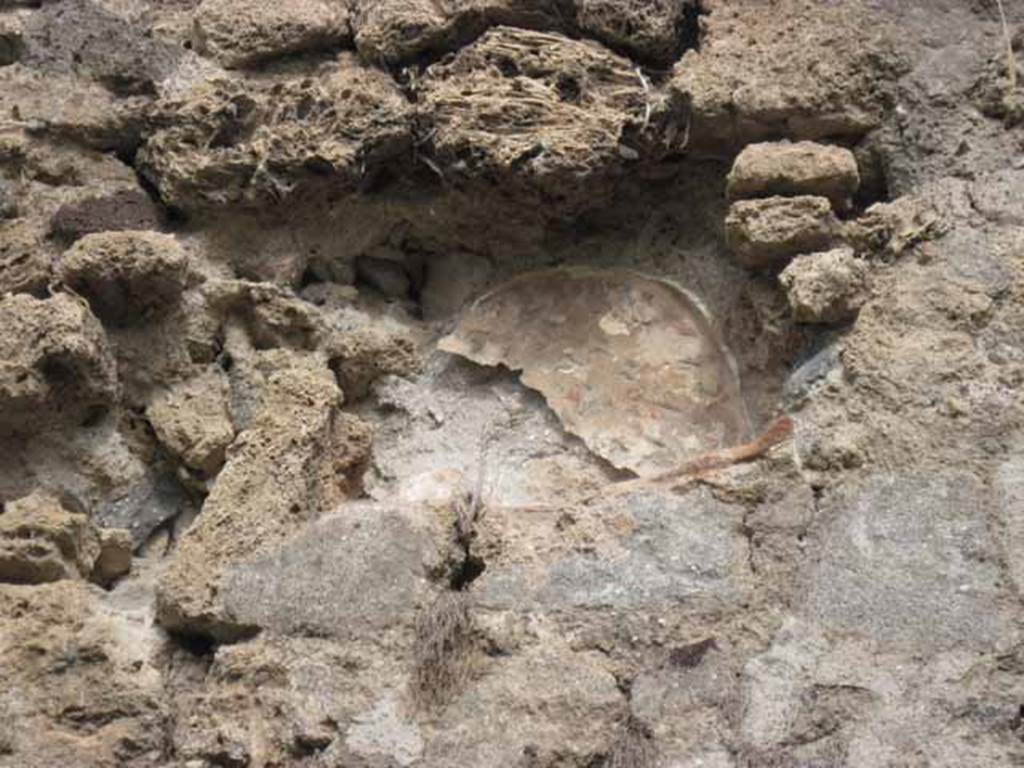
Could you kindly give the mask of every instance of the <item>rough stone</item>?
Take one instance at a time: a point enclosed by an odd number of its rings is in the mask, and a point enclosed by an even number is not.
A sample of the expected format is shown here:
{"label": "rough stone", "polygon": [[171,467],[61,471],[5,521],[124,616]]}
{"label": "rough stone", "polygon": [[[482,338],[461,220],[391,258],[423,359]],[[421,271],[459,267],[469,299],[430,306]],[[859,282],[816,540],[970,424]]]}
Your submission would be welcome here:
{"label": "rough stone", "polygon": [[116,398],[118,389],[115,365],[102,328],[84,302],[63,294],[42,301],[22,293],[0,298],[0,361],[0,423],[7,429],[35,429],[47,421],[80,421],[100,409],[108,408]]}
{"label": "rough stone", "polygon": [[798,254],[826,250],[835,238],[838,224],[827,198],[811,196],[771,197],[765,199],[737,201],[731,206],[725,222],[726,240],[730,249],[742,265],[753,269],[774,266]]}
{"label": "rough stone", "polygon": [[847,148],[804,142],[772,142],[747,145],[737,157],[727,179],[727,193],[731,199],[738,199],[779,195],[811,195],[829,198],[836,210],[847,207],[860,182],[857,162],[852,152]]}
{"label": "rough stone", "polygon": [[[495,659],[491,669],[445,710],[435,737],[425,746],[424,763],[430,765],[511,765],[526,755],[541,765],[562,763],[579,766],[592,764],[609,751],[615,734],[613,724],[625,714],[624,701],[614,678],[603,666],[598,653],[573,652],[552,637],[547,648],[543,642],[510,657]],[[482,709],[505,712],[504,718],[475,719],[470,713]],[[537,679],[545,682],[539,688],[532,685]]]}
{"label": "rough stone", "polygon": [[866,637],[895,649],[937,650],[956,647],[990,648],[1002,632],[1007,618],[1003,609],[1005,589],[995,554],[999,546],[980,511],[990,509],[992,501],[981,481],[964,472],[946,471],[927,475],[899,474],[879,476],[829,496],[826,502],[830,520],[817,541],[817,556],[804,572],[802,608],[804,615],[831,630]]}
{"label": "rough stone", "polygon": [[195,11],[194,36],[196,49],[215,58],[221,64],[230,68],[248,66],[289,54],[343,45],[351,40],[348,15],[345,4],[319,0],[294,0],[285,4],[266,0],[203,0]]}
{"label": "rough stone", "polygon": [[44,241],[45,232],[32,220],[20,218],[8,220],[0,220],[0,295],[7,293],[30,293],[40,297],[51,282],[52,276],[51,253]]}
{"label": "rough stone", "polygon": [[656,0],[652,2],[617,2],[613,0],[577,0],[577,22],[586,33],[617,49],[623,50],[640,59],[654,62],[674,63],[686,41],[681,39],[687,11],[693,12],[695,4],[687,0]]}
{"label": "rough stone", "polygon": [[90,234],[80,239],[63,254],[57,266],[57,274],[65,284],[87,298],[92,308],[103,321],[116,325],[141,322],[166,312],[177,304],[186,283],[187,260],[183,250],[173,236],[150,232],[125,231]]}
{"label": "rough stone", "polygon": [[[438,589],[433,582],[443,571],[449,532],[441,517],[426,509],[411,507],[403,509],[351,502],[319,520],[269,554],[230,567],[224,577],[220,596],[227,611],[238,621],[282,634],[307,634],[344,640],[373,639],[382,645],[390,634],[405,634],[404,644],[408,646],[415,615],[431,602]],[[314,583],[307,579],[310,571],[319,574]]]}
{"label": "rough stone", "polygon": [[446,17],[437,4],[426,0],[364,0],[355,6],[352,21],[355,44],[361,55],[369,61],[385,64],[401,64],[426,52],[443,48],[449,34]]}
{"label": "rough stone", "polygon": [[87,0],[66,0],[59,3],[48,3],[27,19],[25,33],[28,52],[23,58],[25,64],[44,71],[56,73],[70,73],[99,82],[113,93],[120,95],[155,94],[158,83],[171,74],[180,55],[179,50],[167,43],[142,34],[137,24],[101,4]]}
{"label": "rough stone", "polygon": [[391,329],[367,322],[353,328],[343,321],[339,323],[335,321],[335,330],[330,332],[324,344],[330,364],[347,399],[351,401],[358,401],[366,396],[375,382],[384,376],[411,376],[421,369],[422,361],[415,342],[409,333],[398,329]]}
{"label": "rough stone", "polygon": [[[172,739],[175,752],[186,764],[229,764],[247,761],[286,764],[301,756],[314,756],[326,764],[355,765],[361,757],[345,746],[349,734],[366,736],[365,741],[379,743],[382,735],[379,720],[370,713],[380,712],[386,721],[405,732],[411,742],[421,731],[400,695],[402,669],[369,646],[312,637],[271,637],[268,633],[245,643],[218,646],[206,673],[197,680],[184,663],[168,675],[171,705],[178,716]],[[260,734],[258,744],[250,738],[253,733]],[[352,742],[364,743],[357,735]]]}
{"label": "rough stone", "polygon": [[802,255],[794,258],[780,275],[780,281],[786,292],[796,322],[811,323],[836,323],[848,321],[854,317],[867,298],[867,265],[863,260],[856,258],[851,248],[838,248],[826,252]]}
{"label": "rough stone", "polygon": [[139,98],[118,98],[102,85],[61,72],[45,72],[20,62],[0,69],[0,113],[17,117],[15,125],[45,132],[49,137],[105,151],[133,151],[138,144],[141,132],[143,103]]}
{"label": "rough stone", "polygon": [[649,87],[627,60],[594,43],[569,39],[557,34],[497,26],[447,60],[429,66],[420,85],[424,105],[435,129],[431,139],[435,162],[446,180],[488,179],[487,190],[498,184],[501,193],[551,216],[574,213],[601,203],[594,195],[608,185],[600,182],[621,173],[630,156],[642,161],[653,161],[666,154],[679,127],[680,104]]}
{"label": "rough stone", "polygon": [[708,492],[700,490],[681,496],[654,490],[605,501],[578,520],[567,521],[560,512],[492,511],[482,523],[477,550],[489,565],[473,585],[479,606],[491,610],[561,610],[609,608],[617,610],[657,610],[675,604],[713,603],[726,597],[735,598],[747,590],[747,545],[736,529],[743,509],[716,501]]}
{"label": "rough stone", "polygon": [[445,0],[442,4],[426,0],[360,0],[355,7],[352,19],[356,46],[364,60],[387,66],[408,64],[419,58],[434,58],[467,44],[497,24],[531,29],[557,29],[565,27],[575,15],[571,0]]}
{"label": "rough stone", "polygon": [[183,210],[215,208],[232,203],[275,203],[305,188],[328,189],[333,194],[352,192],[409,148],[411,107],[388,74],[360,66],[352,56],[343,55],[318,76],[264,83],[222,79],[201,82],[182,96],[164,99],[157,108],[166,127],[153,133],[139,152],[138,166],[156,186],[165,204]]}
{"label": "rough stone", "polygon": [[146,416],[161,443],[189,467],[200,471],[209,477],[215,475],[224,462],[225,453],[235,436],[235,429],[229,413],[229,389],[227,379],[219,367],[210,366],[193,377],[162,392],[147,406]]}
{"label": "rough stone", "polygon": [[103,585],[108,585],[129,571],[131,566],[131,538],[127,531],[116,529],[97,529],[85,510],[46,492],[37,492],[8,503],[0,517],[0,582],[23,584],[37,584],[67,579],[88,579]]}
{"label": "rough stone", "polygon": [[0,582],[35,584],[71,578],[88,578],[100,553],[100,537],[85,513],[67,510],[56,497],[38,493],[6,504],[0,519]]}
{"label": "rough stone", "polygon": [[787,0],[770,8],[754,0],[744,0],[730,5],[727,13],[721,6],[704,17],[700,48],[688,51],[676,65],[670,87],[685,97],[691,107],[691,148],[718,151],[736,151],[750,142],[782,137],[816,140],[828,137],[859,138],[881,123],[886,100],[883,81],[901,65],[885,28],[873,22],[870,12],[847,2],[826,6],[804,0]]}
{"label": "rough stone", "polygon": [[70,244],[88,234],[112,231],[137,230],[159,230],[163,224],[163,213],[142,189],[123,189],[107,195],[91,197],[61,206],[53,216],[50,233],[65,243]]}
{"label": "rough stone", "polygon": [[[716,0],[324,0],[351,18],[356,54],[340,54],[293,28],[249,27],[222,13],[217,28],[272,55],[229,71],[197,49],[196,18],[218,6],[198,0],[0,0],[0,20],[26,29],[20,59],[0,68],[0,174],[18,199],[12,225],[14,296],[0,299],[0,389],[33,386],[26,401],[0,400],[0,529],[22,497],[41,489],[131,534],[100,532],[101,553],[87,581],[73,562],[60,582],[0,585],[0,767],[199,768],[223,767],[510,768],[946,768],[1024,765],[1021,460],[1024,431],[1024,169],[1000,21],[990,0]],[[565,429],[553,407],[504,365],[478,365],[435,349],[465,304],[529,272],[579,266],[668,280],[696,294],[733,356],[754,426],[789,412],[794,438],[755,459],[659,483],[635,483]],[[848,244],[870,270],[870,298],[842,328],[798,323],[778,278],[785,256],[762,271],[744,269],[726,248],[727,171],[746,144],[789,140],[854,148],[861,175],[856,218],[827,192],[842,219],[831,240],[797,255]],[[140,198],[136,170],[173,209],[164,224],[188,255],[188,281],[168,310],[143,323],[99,326],[83,302],[56,293],[58,249],[90,228],[125,226],[103,201]],[[605,411],[606,425],[643,400],[650,438],[681,402],[667,372],[693,360],[686,338],[665,345],[672,363]],[[556,346],[573,291],[539,312],[514,317],[500,330],[528,353]],[[360,255],[400,264],[407,278],[398,301],[368,289]],[[50,369],[61,382],[32,378],[54,332],[89,366]],[[638,310],[604,319],[609,330],[675,328]],[[632,357],[602,375],[625,386],[646,363]],[[649,307],[646,281],[620,286],[631,308]],[[233,3],[280,19],[307,6]],[[1019,65],[1021,9],[1004,1]],[[217,475],[194,468],[229,441]],[[572,338],[560,353],[564,372],[582,359]],[[146,410],[164,399],[183,406],[167,419]],[[202,440],[214,422],[221,428],[210,452]]]}
{"label": "rough stone", "polygon": [[223,317],[239,319],[254,347],[260,349],[283,348],[310,350],[317,346],[323,331],[322,322],[315,307],[299,299],[290,291],[268,283],[239,280],[209,280],[202,285],[201,290],[205,300],[213,311]]}
{"label": "rough stone", "polygon": [[[9,182],[21,197],[27,198],[42,192],[34,201],[43,202],[41,213],[49,212],[52,207],[93,197],[100,197],[120,191],[138,191],[138,180],[133,169],[111,153],[88,148],[45,131],[6,130],[0,132],[0,165],[19,181]],[[42,186],[34,186],[29,182],[36,182]]]}
{"label": "rough stone", "polygon": [[156,656],[160,641],[145,607],[121,607],[117,598],[81,581],[66,580],[40,585],[0,585],[0,617],[4,625],[0,637],[0,672],[5,682],[0,704],[5,719],[0,734],[8,736],[0,753],[0,763],[4,768],[72,765],[84,768],[106,768],[117,764],[154,768],[166,763],[168,712]]}
{"label": "rough stone", "polygon": [[159,584],[157,613],[160,623],[168,630],[228,640],[252,633],[252,625],[236,621],[222,603],[221,580],[226,568],[266,550],[343,500],[356,489],[369,449],[369,430],[358,418],[336,412],[341,396],[330,371],[322,360],[281,349],[255,353],[266,386],[259,407],[247,428],[239,434],[195,524],[187,531]]}

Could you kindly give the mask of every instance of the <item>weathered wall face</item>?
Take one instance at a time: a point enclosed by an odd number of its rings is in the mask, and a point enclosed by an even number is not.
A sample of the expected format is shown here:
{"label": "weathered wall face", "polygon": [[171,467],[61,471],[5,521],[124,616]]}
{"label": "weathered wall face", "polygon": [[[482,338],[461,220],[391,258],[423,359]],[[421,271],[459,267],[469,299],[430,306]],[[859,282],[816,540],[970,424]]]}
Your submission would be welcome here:
{"label": "weathered wall face", "polygon": [[0,766],[685,768],[1007,766],[1023,763],[1024,659],[1024,10],[1007,1],[1005,28],[995,3],[778,0],[172,0],[0,0],[0,680]]}

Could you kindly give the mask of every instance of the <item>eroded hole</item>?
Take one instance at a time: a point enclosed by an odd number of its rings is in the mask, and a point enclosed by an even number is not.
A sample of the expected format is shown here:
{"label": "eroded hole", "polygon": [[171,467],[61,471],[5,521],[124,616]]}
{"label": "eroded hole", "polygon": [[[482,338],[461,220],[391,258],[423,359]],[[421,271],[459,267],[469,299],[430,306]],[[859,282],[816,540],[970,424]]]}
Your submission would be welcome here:
{"label": "eroded hole", "polygon": [[483,558],[470,554],[451,572],[449,579],[450,589],[457,591],[462,591],[467,589],[472,582],[482,575],[486,568],[486,564]]}

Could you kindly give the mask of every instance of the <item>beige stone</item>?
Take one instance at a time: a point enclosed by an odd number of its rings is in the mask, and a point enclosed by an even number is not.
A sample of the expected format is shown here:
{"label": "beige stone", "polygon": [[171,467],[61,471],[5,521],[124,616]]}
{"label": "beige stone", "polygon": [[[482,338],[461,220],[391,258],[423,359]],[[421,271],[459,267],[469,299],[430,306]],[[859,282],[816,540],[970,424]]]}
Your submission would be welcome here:
{"label": "beige stone", "polygon": [[4,220],[0,216],[0,295],[7,293],[31,293],[39,296],[45,290],[52,278],[52,254],[44,239],[45,231],[35,222],[29,219],[19,218]]}
{"label": "beige stone", "polygon": [[359,418],[338,412],[341,395],[330,370],[319,357],[279,349],[255,353],[254,365],[263,379],[263,392],[249,427],[239,434],[195,524],[185,534],[158,586],[158,621],[169,630],[207,635],[220,640],[235,639],[251,633],[254,628],[234,620],[219,598],[221,575],[229,565],[245,560],[272,546],[344,499],[356,489],[369,452],[369,429]]}
{"label": "beige stone", "polygon": [[210,55],[226,67],[244,67],[287,54],[340,45],[350,40],[347,4],[328,0],[290,0],[283,2],[272,0],[204,0],[195,11],[193,33],[197,49]]}
{"label": "beige stone", "polygon": [[486,190],[498,185],[501,192],[552,218],[599,205],[610,191],[607,180],[621,173],[628,164],[655,161],[670,151],[683,123],[682,103],[649,86],[630,61],[591,41],[569,39],[559,34],[497,26],[450,58],[429,67],[422,80],[423,105],[432,114],[436,130],[432,139],[439,171],[450,179],[487,179]]}
{"label": "beige stone", "polygon": [[187,259],[184,251],[173,236],[149,231],[122,231],[90,234],[81,238],[65,252],[58,263],[57,272],[63,282],[88,299],[91,307],[102,320],[116,325],[135,323],[165,313],[177,303],[185,286],[187,273]]}
{"label": "beige stone", "polygon": [[118,388],[115,365],[103,329],[84,301],[65,294],[58,294],[48,299],[37,299],[25,294],[15,294],[0,299],[0,426],[12,429],[38,429],[41,424],[56,421],[81,421],[98,409],[108,407],[116,399]]}
{"label": "beige stone", "polygon": [[235,429],[228,409],[229,389],[226,377],[217,366],[209,366],[197,375],[158,394],[147,408],[146,415],[161,443],[188,466],[212,477],[224,462],[225,451],[235,437]]}
{"label": "beige stone", "polygon": [[795,197],[773,197],[735,202],[731,207],[725,221],[725,232],[727,244],[739,262],[750,268],[770,267],[800,253],[822,250],[830,245],[839,226],[827,197],[800,196]]}
{"label": "beige stone", "polygon": [[841,247],[826,252],[801,255],[793,259],[780,276],[780,282],[785,289],[795,320],[805,323],[836,323],[852,319],[867,298],[867,265],[863,260],[855,257],[851,248]]}
{"label": "beige stone", "polygon": [[878,90],[878,79],[893,67],[896,59],[886,25],[878,25],[858,3],[823,4],[809,0],[786,0],[768,5],[760,0],[741,0],[717,7],[702,18],[701,46],[687,52],[677,64],[668,87],[683,96],[691,106],[690,147],[695,150],[736,151],[749,142],[784,136],[794,139],[858,138],[880,124],[886,102]]}
{"label": "beige stone", "polygon": [[168,126],[151,134],[139,153],[138,167],[156,186],[165,203],[187,211],[233,204],[276,203],[302,190],[321,189],[335,194],[354,191],[360,183],[410,148],[412,107],[388,73],[360,65],[353,55],[345,54],[314,77],[297,77],[267,81],[217,78],[201,81],[182,93],[162,99],[154,108]]}
{"label": "beige stone", "polygon": [[0,518],[0,581],[11,583],[41,583],[71,578],[87,578],[100,552],[99,536],[86,515],[68,510],[54,496],[39,492],[7,504]]}
{"label": "beige stone", "polygon": [[802,142],[771,142],[748,145],[737,157],[727,180],[727,193],[731,200],[776,195],[813,195],[827,197],[837,209],[845,207],[859,186],[859,176],[857,164],[852,152],[846,148],[806,141]]}
{"label": "beige stone", "polygon": [[132,540],[128,531],[117,529],[98,529],[84,511],[65,504],[60,498],[47,492],[38,491],[7,504],[0,518],[0,582],[23,584],[36,584],[69,579],[86,579],[107,585],[127,573],[131,568]]}

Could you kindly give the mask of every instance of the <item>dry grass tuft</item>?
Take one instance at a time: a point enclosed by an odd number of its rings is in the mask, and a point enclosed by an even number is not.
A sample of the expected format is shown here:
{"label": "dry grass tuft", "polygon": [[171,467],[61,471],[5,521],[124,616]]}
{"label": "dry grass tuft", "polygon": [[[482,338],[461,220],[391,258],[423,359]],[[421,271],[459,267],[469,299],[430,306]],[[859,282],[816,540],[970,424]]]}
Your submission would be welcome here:
{"label": "dry grass tuft", "polygon": [[1007,89],[1011,95],[1015,93],[1018,85],[1018,74],[1012,39],[1009,29],[1002,0],[996,0],[997,7],[999,12],[1005,46],[1007,74],[1009,84]]}
{"label": "dry grass tuft", "polygon": [[605,763],[603,768],[655,768],[657,761],[657,752],[649,729],[636,718],[630,717],[614,745]]}
{"label": "dry grass tuft", "polygon": [[413,700],[419,705],[428,709],[445,706],[470,676],[474,643],[474,626],[468,597],[465,593],[448,591],[440,595],[417,620],[412,683]]}

